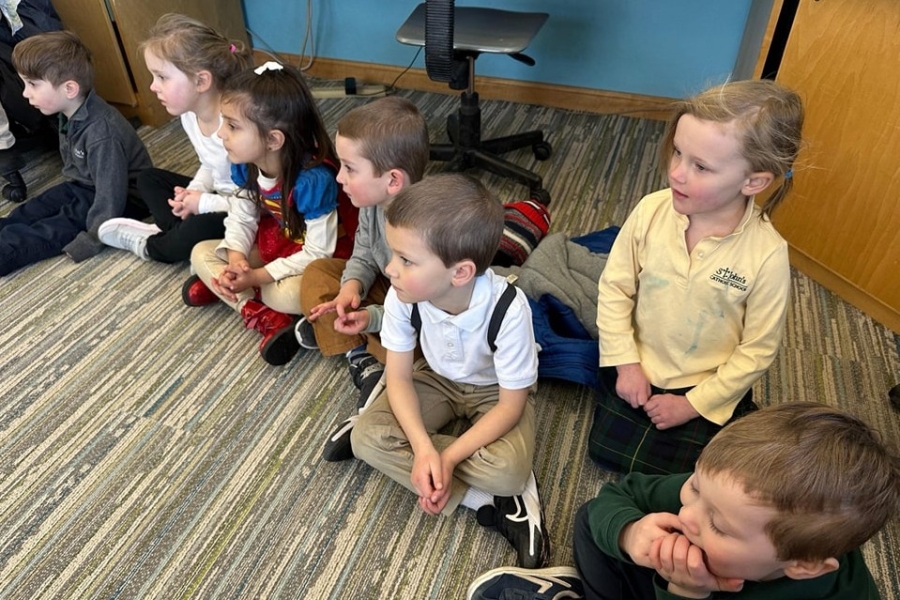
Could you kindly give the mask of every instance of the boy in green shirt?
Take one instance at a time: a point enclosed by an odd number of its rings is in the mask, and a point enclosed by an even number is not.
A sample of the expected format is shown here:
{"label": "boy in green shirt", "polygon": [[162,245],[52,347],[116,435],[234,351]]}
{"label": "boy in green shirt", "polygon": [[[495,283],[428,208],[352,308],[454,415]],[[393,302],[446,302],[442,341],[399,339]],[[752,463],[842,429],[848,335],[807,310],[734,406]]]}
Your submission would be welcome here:
{"label": "boy in green shirt", "polygon": [[532,571],[497,569],[479,576],[469,589],[469,600],[491,600],[516,591],[523,600],[545,598],[638,599],[723,598],[746,600],[859,600],[880,598],[859,548],[885,524],[897,507],[900,496],[900,459],[888,451],[876,433],[859,419],[822,404],[792,403],[770,407],[744,417],[725,427],[703,451],[692,474],[657,476],[636,473],[603,487],[597,498],[580,508],[575,522],[574,553],[578,571],[563,567]]}

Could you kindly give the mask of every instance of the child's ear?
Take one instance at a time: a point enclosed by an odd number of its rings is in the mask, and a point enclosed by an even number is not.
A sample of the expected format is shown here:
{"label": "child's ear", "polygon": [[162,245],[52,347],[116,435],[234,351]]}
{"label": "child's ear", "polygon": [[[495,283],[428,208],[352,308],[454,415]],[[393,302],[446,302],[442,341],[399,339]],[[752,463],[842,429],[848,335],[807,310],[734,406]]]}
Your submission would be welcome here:
{"label": "child's ear", "polygon": [[467,284],[475,277],[476,267],[473,261],[469,259],[465,259],[456,263],[453,268],[454,269],[452,281],[453,285],[458,287]]}
{"label": "child's ear", "polygon": [[198,93],[203,93],[208,91],[212,86],[213,78],[211,72],[207,70],[200,70],[196,75],[196,85]]}
{"label": "child's ear", "polygon": [[388,192],[391,196],[395,195],[406,186],[409,185],[409,180],[407,175],[402,169],[392,169],[388,171],[389,180],[388,178]]}
{"label": "child's ear", "polygon": [[786,577],[797,580],[810,579],[835,571],[839,568],[839,561],[835,558],[831,558],[816,560],[798,560],[790,561],[784,572]]}
{"label": "child's ear", "polygon": [[280,130],[274,129],[269,131],[266,137],[266,148],[270,151],[278,151],[283,147],[285,140],[285,134]]}
{"label": "child's ear", "polygon": [[67,99],[74,99],[78,97],[80,93],[80,86],[75,80],[69,80],[63,83],[63,88],[64,92]]}
{"label": "child's ear", "polygon": [[769,172],[754,172],[749,175],[742,188],[742,194],[746,196],[753,196],[765,190],[774,180],[774,175]]}

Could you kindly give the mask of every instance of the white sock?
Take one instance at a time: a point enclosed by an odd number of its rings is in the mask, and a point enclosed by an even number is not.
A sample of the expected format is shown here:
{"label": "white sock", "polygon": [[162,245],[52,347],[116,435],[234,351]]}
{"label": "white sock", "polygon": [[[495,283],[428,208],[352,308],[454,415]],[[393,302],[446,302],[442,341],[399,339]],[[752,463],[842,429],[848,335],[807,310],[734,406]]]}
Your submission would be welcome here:
{"label": "white sock", "polygon": [[483,490],[473,487],[469,487],[461,502],[462,505],[469,509],[476,510],[485,505],[493,505],[493,495]]}
{"label": "white sock", "polygon": [[535,476],[533,470],[526,483],[526,485],[521,495],[529,518],[534,520],[539,529],[541,525],[541,504]]}

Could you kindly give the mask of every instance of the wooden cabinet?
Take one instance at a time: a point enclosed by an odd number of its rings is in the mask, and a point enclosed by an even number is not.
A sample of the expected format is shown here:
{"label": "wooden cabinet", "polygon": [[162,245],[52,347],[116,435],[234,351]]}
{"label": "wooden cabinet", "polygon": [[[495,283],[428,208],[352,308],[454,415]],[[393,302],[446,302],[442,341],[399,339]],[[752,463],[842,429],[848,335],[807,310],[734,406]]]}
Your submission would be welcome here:
{"label": "wooden cabinet", "polygon": [[802,93],[807,115],[804,131],[808,143],[797,166],[794,192],[775,214],[775,226],[790,243],[793,265],[892,329],[900,333],[900,76],[900,4],[895,0],[800,0],[776,80]]}
{"label": "wooden cabinet", "polygon": [[149,88],[152,79],[137,48],[161,14],[176,12],[191,16],[216,29],[229,38],[241,40],[249,46],[240,0],[57,0],[53,3],[65,26],[79,35],[94,55],[95,88],[99,95],[122,110],[128,116],[137,116],[143,123],[158,126],[172,118],[160,104]]}

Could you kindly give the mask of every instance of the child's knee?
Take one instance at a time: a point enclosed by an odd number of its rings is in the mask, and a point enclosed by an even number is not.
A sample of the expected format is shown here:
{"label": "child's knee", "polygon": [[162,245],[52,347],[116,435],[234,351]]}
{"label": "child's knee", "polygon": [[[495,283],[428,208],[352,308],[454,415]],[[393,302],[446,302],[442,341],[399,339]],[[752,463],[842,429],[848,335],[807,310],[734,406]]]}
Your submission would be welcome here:
{"label": "child's knee", "polygon": [[508,444],[503,444],[502,440],[476,451],[469,460],[479,463],[478,469],[490,476],[492,494],[499,496],[512,496],[521,494],[532,471],[532,461],[526,456],[518,452]]}
{"label": "child's knee", "polygon": [[190,262],[196,267],[203,261],[211,257],[216,258],[216,249],[221,240],[206,240],[196,243],[191,251]]}
{"label": "child's knee", "polygon": [[361,416],[351,431],[351,446],[356,457],[370,464],[377,456],[397,451],[399,448],[410,445],[402,435],[402,431],[396,421],[390,413],[382,413],[370,411],[366,411]]}

